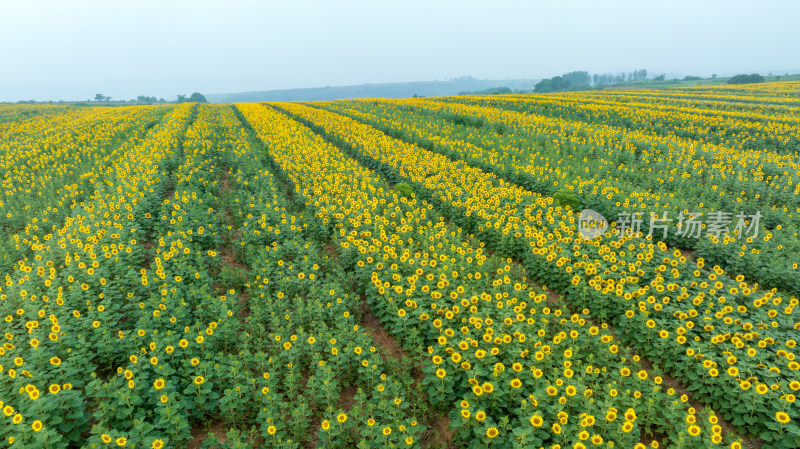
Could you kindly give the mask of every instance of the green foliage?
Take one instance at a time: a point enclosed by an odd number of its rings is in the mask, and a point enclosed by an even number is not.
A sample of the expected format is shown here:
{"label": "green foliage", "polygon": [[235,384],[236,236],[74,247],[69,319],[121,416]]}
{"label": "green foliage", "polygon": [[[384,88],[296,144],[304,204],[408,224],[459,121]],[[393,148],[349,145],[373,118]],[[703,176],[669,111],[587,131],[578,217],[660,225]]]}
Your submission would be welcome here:
{"label": "green foliage", "polygon": [[569,190],[563,190],[556,191],[553,197],[557,204],[563,207],[569,206],[572,210],[577,209],[580,205],[580,201],[576,195]]}
{"label": "green foliage", "polygon": [[403,196],[403,197],[408,198],[412,197],[414,193],[412,187],[407,183],[403,182],[395,185],[395,190]]}
{"label": "green foliage", "polygon": [[563,79],[573,85],[587,85],[592,81],[587,71],[573,71],[562,75]]}
{"label": "green foliage", "polygon": [[490,95],[505,94],[509,94],[513,92],[510,88],[506,87],[494,87],[489,89],[474,91],[463,91],[458,93],[458,95]]}
{"label": "green foliage", "polygon": [[540,93],[555,92],[560,92],[569,90],[571,85],[570,81],[565,79],[560,76],[557,76],[550,79],[545,79],[541,81],[534,86],[534,92]]}
{"label": "green foliage", "polygon": [[204,103],[208,102],[205,96],[198,92],[193,92],[189,98],[190,103],[191,102]]}
{"label": "green foliage", "polygon": [[765,81],[765,79],[762,75],[755,73],[751,74],[739,74],[732,77],[728,80],[728,84],[742,84],[761,83]]}
{"label": "green foliage", "polygon": [[186,95],[180,94],[177,95],[177,103],[189,102],[204,103],[208,103],[208,102],[204,95],[198,92],[193,92],[188,98]]}
{"label": "green foliage", "polygon": [[592,79],[586,71],[573,71],[575,72],[566,73],[561,76],[557,76],[550,79],[544,79],[542,80],[534,86],[534,92],[540,93],[553,92],[573,91],[576,90],[588,90]]}

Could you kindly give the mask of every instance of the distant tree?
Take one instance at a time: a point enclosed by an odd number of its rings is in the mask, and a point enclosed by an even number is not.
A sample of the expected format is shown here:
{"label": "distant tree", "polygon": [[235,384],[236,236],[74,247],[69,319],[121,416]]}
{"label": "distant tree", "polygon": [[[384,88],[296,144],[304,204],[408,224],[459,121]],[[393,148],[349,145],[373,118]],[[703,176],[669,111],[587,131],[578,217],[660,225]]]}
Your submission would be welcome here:
{"label": "distant tree", "polygon": [[149,96],[141,95],[137,97],[136,101],[140,103],[152,104],[153,103],[157,102],[157,100],[155,96]]}
{"label": "distant tree", "polygon": [[166,100],[162,97],[163,98],[159,98],[158,101],[160,103],[166,103]]}
{"label": "distant tree", "polygon": [[206,103],[208,102],[204,95],[201,94],[197,92],[193,92],[189,98],[189,101],[194,102],[202,103]]}
{"label": "distant tree", "polygon": [[178,94],[177,97],[177,101],[178,103],[182,103],[187,101],[187,99],[186,95],[182,94]]}
{"label": "distant tree", "polygon": [[699,76],[686,75],[683,80],[686,81],[700,80],[703,79]]}
{"label": "distant tree", "polygon": [[[504,87],[496,87],[482,90],[474,91],[462,91],[457,94],[459,95],[486,95],[509,94],[513,91],[508,87],[502,86]],[[414,98],[418,97],[418,95],[414,93]]]}
{"label": "distant tree", "polygon": [[574,72],[565,73],[560,77],[567,81],[571,85],[587,85],[592,81],[587,71],[572,71]]}
{"label": "distant tree", "polygon": [[753,73],[755,74],[739,74],[732,77],[728,80],[728,84],[740,84],[761,83],[765,81],[764,77],[759,74]]}
{"label": "distant tree", "polygon": [[107,97],[100,93],[97,93],[95,96],[95,101],[106,101],[106,100],[111,97]]}
{"label": "distant tree", "polygon": [[719,76],[715,73],[711,75],[712,80],[713,79],[715,79]]}
{"label": "distant tree", "polygon": [[577,71],[566,73],[560,76],[542,80],[534,86],[534,92],[556,92],[586,90],[590,89],[592,85],[599,87],[607,85],[618,84],[627,81],[638,81],[646,79],[647,75],[647,69],[641,69],[629,73],[607,74],[596,74],[590,75],[585,71]]}
{"label": "distant tree", "polygon": [[539,93],[553,92],[552,84],[552,80],[550,79],[544,79],[540,81],[534,86],[534,92]]}
{"label": "distant tree", "polygon": [[552,78],[551,79],[551,84],[553,91],[557,91],[562,90],[569,85],[569,81],[560,76],[556,76]]}
{"label": "distant tree", "polygon": [[654,77],[653,80],[656,81],[661,81],[665,80],[665,74],[661,74],[659,75]]}
{"label": "distant tree", "polygon": [[614,83],[614,75],[608,74],[602,74],[600,75],[595,75],[596,79],[594,82],[595,86],[609,85]]}

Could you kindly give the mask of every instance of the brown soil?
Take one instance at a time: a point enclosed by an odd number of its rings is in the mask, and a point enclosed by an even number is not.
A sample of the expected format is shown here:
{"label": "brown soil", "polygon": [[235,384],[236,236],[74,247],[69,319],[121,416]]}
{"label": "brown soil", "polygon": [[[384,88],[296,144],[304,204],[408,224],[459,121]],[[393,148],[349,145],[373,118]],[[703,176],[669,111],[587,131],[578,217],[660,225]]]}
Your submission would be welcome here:
{"label": "brown soil", "polygon": [[302,445],[306,449],[313,449],[317,448],[319,440],[319,434],[321,423],[320,418],[313,418],[309,428],[309,432],[313,432],[313,435]]}
{"label": "brown soil", "polygon": [[345,388],[341,391],[338,403],[339,408],[348,413],[352,408],[355,402],[354,398],[358,391],[357,387],[352,385]]}
{"label": "brown soil", "polygon": [[[239,262],[236,256],[228,244],[219,249],[219,256],[222,264],[234,268],[238,271],[249,272],[249,267]],[[248,296],[245,292],[239,292],[237,296],[240,307],[240,321],[243,323],[249,315]],[[224,169],[224,173],[220,181],[220,189],[221,195],[228,192],[233,189],[230,183],[228,170]],[[224,211],[223,221],[229,226],[234,227],[234,222],[230,209]],[[238,240],[239,231],[234,228],[233,241]],[[215,288],[222,287],[216,284]]]}
{"label": "brown soil", "polygon": [[453,440],[455,433],[450,427],[450,418],[444,415],[437,414],[430,417],[429,427],[422,434],[420,443],[422,448],[427,449],[440,449],[444,448],[449,449],[456,449]]}
{"label": "brown soil", "polygon": [[[365,300],[362,300],[362,312],[363,320],[362,324],[370,333],[380,349],[380,353],[383,358],[392,357],[396,359],[401,359],[408,356],[407,352],[402,348],[394,336],[388,333],[379,320],[372,312]],[[428,427],[421,437],[421,447],[426,448],[455,448],[453,441],[454,431],[450,429],[450,418],[434,412],[427,416],[424,420]],[[422,366],[424,362],[421,358],[415,361],[415,366],[412,372],[415,385],[419,385],[424,377]],[[346,396],[346,390],[341,395]],[[340,404],[344,400],[340,397]],[[422,399],[426,400],[423,393]]]}
{"label": "brown soil", "polygon": [[323,247],[322,251],[325,255],[332,259],[335,259],[339,257],[340,253],[339,253],[337,245],[333,242],[329,242]]}
{"label": "brown soil", "polygon": [[684,249],[680,250],[681,255],[687,259],[688,260],[695,261],[696,259],[693,251]]}
{"label": "brown soil", "polygon": [[226,434],[227,430],[227,425],[223,420],[211,422],[206,428],[196,427],[192,428],[191,431],[192,438],[187,445],[187,449],[199,449],[207,438],[209,433],[213,434],[220,442],[226,442],[227,440]]}
{"label": "brown soil", "polygon": [[394,336],[388,333],[379,320],[372,312],[365,300],[362,300],[362,307],[363,325],[371,335],[373,339],[380,347],[382,356],[389,355],[398,359],[408,355],[400,345]]}

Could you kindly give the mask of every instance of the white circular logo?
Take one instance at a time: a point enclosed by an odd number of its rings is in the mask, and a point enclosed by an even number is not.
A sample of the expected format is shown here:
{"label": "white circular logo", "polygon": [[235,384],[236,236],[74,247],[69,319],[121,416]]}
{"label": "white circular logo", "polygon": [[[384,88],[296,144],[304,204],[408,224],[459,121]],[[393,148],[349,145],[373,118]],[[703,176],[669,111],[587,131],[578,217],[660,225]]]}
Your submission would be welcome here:
{"label": "white circular logo", "polygon": [[604,234],[608,227],[608,221],[599,213],[590,209],[583,209],[580,214],[578,224],[580,237],[586,240],[591,240]]}

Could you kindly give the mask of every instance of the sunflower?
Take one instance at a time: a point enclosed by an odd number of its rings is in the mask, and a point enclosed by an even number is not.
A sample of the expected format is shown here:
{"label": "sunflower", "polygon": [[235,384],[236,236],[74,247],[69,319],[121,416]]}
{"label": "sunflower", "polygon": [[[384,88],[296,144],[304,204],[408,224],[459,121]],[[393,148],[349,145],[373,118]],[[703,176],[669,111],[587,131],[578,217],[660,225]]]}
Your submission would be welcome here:
{"label": "sunflower", "polygon": [[538,414],[531,416],[530,421],[531,425],[538,428],[542,426],[544,421],[543,422],[543,418],[539,415]]}
{"label": "sunflower", "polygon": [[785,424],[789,423],[791,419],[789,415],[786,412],[780,411],[775,414],[775,419],[779,422],[783,424]]}

